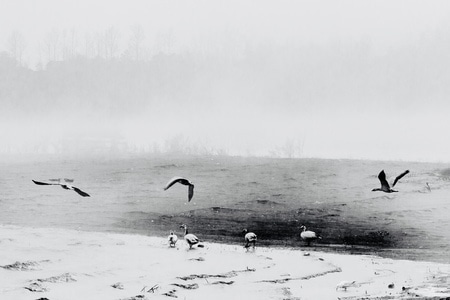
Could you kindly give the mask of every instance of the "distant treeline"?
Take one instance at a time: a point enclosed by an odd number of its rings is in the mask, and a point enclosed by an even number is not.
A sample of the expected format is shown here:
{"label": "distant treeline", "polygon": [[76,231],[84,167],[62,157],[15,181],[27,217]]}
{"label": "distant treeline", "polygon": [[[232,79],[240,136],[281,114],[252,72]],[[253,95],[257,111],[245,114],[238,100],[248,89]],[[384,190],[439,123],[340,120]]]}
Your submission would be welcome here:
{"label": "distant treeline", "polygon": [[0,52],[0,104],[3,110],[37,111],[52,108],[96,109],[109,113],[123,113],[139,110],[159,102],[213,106],[218,103],[228,103],[239,106],[243,102],[253,105],[283,110],[288,113],[308,107],[343,107],[367,109],[389,104],[392,99],[396,99],[396,105],[403,108],[421,104],[423,99],[443,101],[450,92],[450,72],[450,43],[444,44],[438,39],[429,38],[416,45],[404,45],[380,54],[376,52],[369,41],[342,44],[338,43],[281,45],[259,44],[248,45],[232,55],[196,52],[170,53],[161,52],[145,60],[137,60],[127,56],[95,57],[78,54],[50,62],[35,71],[25,67],[9,52]]}

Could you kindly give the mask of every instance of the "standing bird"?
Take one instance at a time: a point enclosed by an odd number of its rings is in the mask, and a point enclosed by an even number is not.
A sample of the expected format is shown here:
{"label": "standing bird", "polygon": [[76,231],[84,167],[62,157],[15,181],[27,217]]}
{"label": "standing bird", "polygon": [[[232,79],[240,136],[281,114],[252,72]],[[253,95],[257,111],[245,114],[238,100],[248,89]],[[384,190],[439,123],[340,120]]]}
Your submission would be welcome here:
{"label": "standing bird", "polygon": [[[386,179],[386,175],[383,169],[379,174],[378,176],[378,180],[379,178],[381,184],[381,188],[375,188],[371,190],[374,191],[382,191],[387,193],[398,192],[397,190],[393,190],[390,186]],[[405,171],[396,177],[392,185],[393,188],[397,182],[403,177],[410,172],[407,170]]]}
{"label": "standing bird", "polygon": [[183,224],[179,227],[182,228],[185,230],[184,238],[189,245],[189,249],[191,249],[194,245],[198,244],[198,247],[203,247],[203,245],[198,243],[201,241],[193,234],[189,234],[188,232],[187,225]]}
{"label": "standing bird", "polygon": [[169,246],[171,247],[175,247],[175,245],[178,240],[177,234],[176,236],[173,231],[171,231],[169,236],[168,237]]}
{"label": "standing bird", "polygon": [[164,188],[164,190],[166,190],[176,183],[178,183],[189,186],[188,187],[188,202],[190,202],[194,194],[194,184],[187,179],[186,179],[182,177],[173,177],[166,185]]}
{"label": "standing bird", "polygon": [[257,240],[257,236],[256,234],[252,232],[248,232],[248,230],[246,229],[244,229],[243,232],[245,234],[244,238],[246,243],[244,247],[246,248],[250,247],[250,242],[253,246],[254,249]]}
{"label": "standing bird", "polygon": [[310,243],[315,240],[317,239],[321,239],[322,237],[312,231],[307,231],[305,225],[302,225],[300,228],[302,231],[300,235],[301,238],[306,242],[307,242],[307,246],[310,246]]}
{"label": "standing bird", "polygon": [[67,190],[72,190],[74,191],[83,197],[90,197],[90,195],[76,187],[73,186],[66,183],[56,182],[58,183],[53,183],[41,182],[33,180],[32,180],[35,184],[40,185],[58,185]]}

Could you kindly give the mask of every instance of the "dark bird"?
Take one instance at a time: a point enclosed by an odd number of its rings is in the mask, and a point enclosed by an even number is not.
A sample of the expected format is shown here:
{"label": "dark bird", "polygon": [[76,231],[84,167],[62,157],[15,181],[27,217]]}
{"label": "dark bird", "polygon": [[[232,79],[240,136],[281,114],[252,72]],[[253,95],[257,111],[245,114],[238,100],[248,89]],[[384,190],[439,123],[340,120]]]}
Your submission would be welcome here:
{"label": "dark bird", "polygon": [[306,230],[306,226],[302,225],[300,228],[302,231],[300,235],[300,236],[307,244],[309,247],[311,242],[317,239],[321,239],[322,237],[312,231]]}
{"label": "dark bird", "polygon": [[164,188],[164,190],[166,190],[176,183],[178,183],[189,186],[188,187],[188,202],[190,202],[194,194],[194,184],[187,179],[186,179],[182,177],[174,177],[168,182]]}
{"label": "dark bird", "polygon": [[56,182],[62,182],[60,181],[70,182],[70,183],[74,182],[74,179],[66,178],[57,178],[55,179],[49,179],[49,181]]}
{"label": "dark bird", "polygon": [[54,183],[41,182],[33,180],[32,180],[35,184],[40,185],[58,185],[67,190],[72,190],[84,197],[90,197],[90,195],[76,187],[73,186],[66,183],[60,183],[62,182]]}
{"label": "dark bird", "polygon": [[248,230],[246,229],[244,229],[243,232],[245,234],[244,238],[246,243],[244,247],[246,248],[250,247],[250,245],[251,243],[254,249],[256,244],[257,238],[256,234],[252,232],[248,232]]}
{"label": "dark bird", "polygon": [[[386,179],[386,175],[383,169],[379,174],[378,176],[378,180],[379,178],[381,184],[381,188],[375,188],[371,190],[374,191],[382,191],[387,193],[398,192],[397,190],[393,190],[390,186]],[[405,171],[396,177],[392,185],[393,188],[397,182],[403,177],[410,172],[407,170]]]}

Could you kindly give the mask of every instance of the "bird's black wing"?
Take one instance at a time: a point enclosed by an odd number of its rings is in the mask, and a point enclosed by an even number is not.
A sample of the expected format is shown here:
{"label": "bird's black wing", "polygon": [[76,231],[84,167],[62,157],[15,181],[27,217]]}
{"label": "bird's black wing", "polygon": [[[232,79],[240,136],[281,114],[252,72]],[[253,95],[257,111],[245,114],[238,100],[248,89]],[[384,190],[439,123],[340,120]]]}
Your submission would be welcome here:
{"label": "bird's black wing", "polygon": [[381,186],[386,186],[389,190],[389,184],[386,179],[386,175],[383,169],[379,174],[378,177],[379,181],[380,179]]}
{"label": "bird's black wing", "polygon": [[396,177],[394,181],[392,186],[394,187],[397,182],[403,177],[410,172],[408,171],[410,170],[407,170],[405,171]]}
{"label": "bird's black wing", "polygon": [[190,184],[192,185],[189,185],[188,190],[188,202],[190,202],[194,194],[194,185]]}
{"label": "bird's black wing", "polygon": [[173,177],[166,185],[164,188],[164,190],[166,190],[170,188],[173,185],[178,182],[184,185],[189,185],[189,181],[186,179],[182,177]]}
{"label": "bird's black wing", "polygon": [[73,186],[73,190],[79,194],[80,195],[84,197],[90,197],[90,195],[83,191],[78,188],[74,187]]}
{"label": "bird's black wing", "polygon": [[40,185],[61,185],[58,183],[51,183],[41,182],[33,180],[32,180],[35,184]]}

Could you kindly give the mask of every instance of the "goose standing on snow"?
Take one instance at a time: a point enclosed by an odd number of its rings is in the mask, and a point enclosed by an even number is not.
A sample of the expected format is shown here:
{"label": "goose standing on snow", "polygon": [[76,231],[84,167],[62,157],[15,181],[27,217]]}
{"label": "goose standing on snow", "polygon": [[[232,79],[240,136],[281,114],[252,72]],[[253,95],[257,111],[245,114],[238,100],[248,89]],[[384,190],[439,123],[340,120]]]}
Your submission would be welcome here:
{"label": "goose standing on snow", "polygon": [[194,194],[194,184],[187,179],[182,177],[173,177],[166,185],[164,188],[164,190],[166,190],[176,183],[178,183],[189,186],[188,187],[188,202],[190,202]]}
{"label": "goose standing on snow", "polygon": [[315,240],[317,239],[321,239],[321,236],[317,235],[315,232],[311,231],[307,231],[305,225],[302,225],[300,228],[302,231],[300,235],[300,236],[307,244],[307,246],[310,246],[310,243]]}
{"label": "goose standing on snow", "polygon": [[168,237],[169,246],[171,247],[175,247],[175,245],[178,240],[177,234],[176,236],[173,231],[171,231],[169,236]]}
{"label": "goose standing on snow", "polygon": [[257,236],[256,234],[252,232],[248,232],[248,230],[246,229],[244,229],[243,232],[245,234],[244,238],[246,243],[244,247],[246,248],[250,247],[250,242],[253,246],[254,249],[257,240]]}
{"label": "goose standing on snow", "polygon": [[61,181],[55,182],[57,181],[49,183],[47,182],[41,182],[33,180],[32,180],[35,184],[40,185],[58,185],[67,190],[72,190],[74,191],[83,197],[90,197],[90,195],[76,187],[73,186],[65,182],[67,181],[65,179],[64,183],[60,182]]}
{"label": "goose standing on snow", "polygon": [[193,248],[191,247],[197,244],[199,248],[200,247],[203,247],[203,245],[198,243],[201,241],[193,234],[189,234],[188,232],[187,225],[183,224],[179,227],[182,228],[185,230],[184,238],[189,245],[189,249]]}
{"label": "goose standing on snow", "polygon": [[[381,188],[375,188],[371,190],[374,191],[382,191],[387,193],[398,192],[397,190],[393,190],[390,186],[386,179],[386,175],[384,171],[385,170],[383,170],[379,173],[378,178],[381,184]],[[405,171],[396,177],[392,185],[393,188],[397,182],[403,177],[410,172],[407,170]]]}

